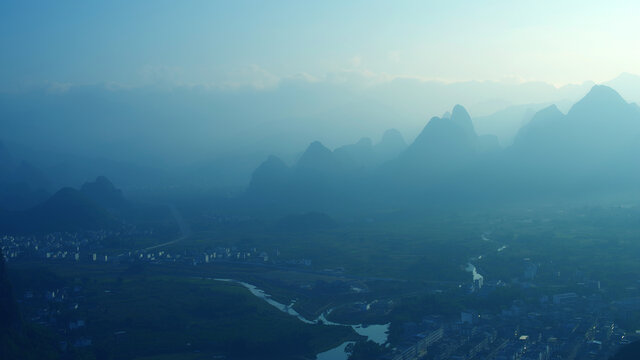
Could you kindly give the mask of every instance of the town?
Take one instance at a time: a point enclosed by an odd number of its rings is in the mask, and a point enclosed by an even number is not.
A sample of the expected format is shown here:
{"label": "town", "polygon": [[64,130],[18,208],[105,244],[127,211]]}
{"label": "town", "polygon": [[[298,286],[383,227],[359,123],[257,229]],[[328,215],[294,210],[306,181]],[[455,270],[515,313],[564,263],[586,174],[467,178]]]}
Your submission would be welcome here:
{"label": "town", "polygon": [[[459,291],[469,300],[478,299],[478,307],[465,309],[456,316],[435,313],[399,323],[391,327],[393,342],[384,342],[384,358],[393,360],[444,359],[464,360],[479,359],[514,360],[606,359],[620,347],[640,338],[636,329],[623,329],[614,319],[640,312],[640,298],[635,287],[628,289],[634,296],[610,300],[600,282],[583,277],[576,282],[579,292],[542,293],[536,298],[517,299],[497,312],[482,307],[483,301],[497,291],[513,288],[536,289],[538,265],[529,259],[524,259],[522,276],[509,281],[485,279],[473,265],[468,264],[469,280],[458,285]],[[310,274],[325,274],[341,279],[350,278],[344,269],[314,269],[312,259],[287,259],[277,249],[272,253],[256,248],[216,247],[206,251],[172,250],[154,246],[126,251],[117,251],[104,245],[107,238],[129,238],[154,235],[152,230],[141,231],[132,229],[116,231],[86,231],[71,233],[51,233],[40,236],[1,236],[0,243],[7,263],[35,261],[52,264],[110,266],[144,264],[155,265],[170,265],[192,269],[211,264],[239,264],[297,271]],[[86,325],[93,320],[82,317],[78,309],[93,304],[87,304],[82,283],[77,281],[73,286],[27,289],[19,295],[19,301],[26,310],[30,321],[53,329],[62,339],[59,344],[61,351],[90,347],[94,340]],[[383,317],[393,313],[394,301],[353,301],[353,296],[370,295],[366,279],[349,281],[349,302],[344,304],[350,316],[356,317],[375,313]],[[126,330],[118,330],[112,335],[116,338],[126,336]],[[301,285],[297,291],[308,291],[313,285]],[[443,291],[435,288],[430,291],[436,294]],[[104,293],[108,294],[112,291],[105,287]]]}

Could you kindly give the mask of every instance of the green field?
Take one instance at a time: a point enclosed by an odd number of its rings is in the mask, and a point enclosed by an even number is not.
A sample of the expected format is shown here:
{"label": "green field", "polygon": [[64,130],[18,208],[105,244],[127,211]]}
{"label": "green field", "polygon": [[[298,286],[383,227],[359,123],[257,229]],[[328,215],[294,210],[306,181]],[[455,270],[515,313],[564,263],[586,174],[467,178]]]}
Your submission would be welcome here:
{"label": "green field", "polygon": [[285,314],[249,293],[247,289],[239,285],[183,275],[177,276],[151,270],[132,275],[113,268],[90,266],[59,266],[40,271],[51,271],[59,285],[80,286],[82,295],[78,301],[79,307],[72,316],[76,319],[86,319],[86,327],[80,330],[80,334],[85,333],[93,339],[92,351],[86,356],[93,355],[97,359],[188,359],[211,358],[218,355],[241,359],[265,358],[282,359],[312,357],[317,353],[358,337],[349,327],[343,327],[305,324],[294,317]]}

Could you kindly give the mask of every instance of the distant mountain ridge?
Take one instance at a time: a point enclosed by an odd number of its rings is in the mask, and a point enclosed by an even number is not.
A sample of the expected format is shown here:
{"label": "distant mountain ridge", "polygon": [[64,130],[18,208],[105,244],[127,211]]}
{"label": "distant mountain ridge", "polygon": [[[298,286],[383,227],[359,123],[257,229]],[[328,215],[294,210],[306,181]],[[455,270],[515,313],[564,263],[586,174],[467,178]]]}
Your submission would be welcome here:
{"label": "distant mountain ridge", "polygon": [[108,211],[106,206],[124,206],[126,203],[120,191],[114,187],[108,179],[99,177],[95,182],[88,182],[79,190],[68,187],[60,189],[45,201],[31,208],[21,211],[0,211],[0,228],[3,233],[29,233],[84,230],[94,230],[111,228],[117,225],[119,221],[114,214]]}
{"label": "distant mountain ridge", "polygon": [[[377,163],[369,160],[372,147],[370,140],[364,139],[355,144],[341,147],[332,152],[317,142],[312,143],[297,163],[290,168],[280,164],[278,174],[279,187],[270,187],[264,182],[258,184],[262,172],[274,159],[268,160],[255,172],[248,192],[249,196],[270,194],[274,204],[286,207],[293,197],[297,204],[305,203],[305,211],[350,206],[434,206],[439,202],[455,199],[461,201],[482,197],[489,201],[493,199],[539,196],[564,190],[568,192],[605,190],[612,182],[632,190],[640,176],[640,170],[634,165],[640,155],[640,112],[637,105],[628,103],[614,90],[604,85],[596,85],[564,115],[555,105],[540,109],[517,134],[512,145],[501,149],[496,137],[488,135],[477,136],[470,115],[463,106],[457,105],[442,117],[432,117],[413,142],[393,156]],[[301,172],[307,174],[307,178],[298,176]]]}
{"label": "distant mountain ridge", "polygon": [[0,209],[11,210],[23,210],[33,206],[43,201],[48,197],[49,181],[42,171],[26,161],[16,160],[0,140]]}
{"label": "distant mountain ridge", "polygon": [[103,207],[110,209],[121,209],[127,205],[127,203],[121,190],[116,188],[111,181],[104,176],[99,176],[93,181],[86,182],[81,186],[80,191],[85,195]]}
{"label": "distant mountain ridge", "polygon": [[381,141],[374,146],[374,152],[378,155],[380,162],[385,162],[399,155],[403,151],[407,148],[407,144],[403,136],[398,130],[394,129],[390,129],[385,131],[382,137]]}
{"label": "distant mountain ridge", "polygon": [[540,111],[535,115],[528,125],[522,128],[510,150],[514,158],[535,171],[567,175],[567,180],[575,181],[579,184],[591,177],[607,172],[609,177],[626,166],[621,163],[632,164],[637,155],[632,148],[633,144],[640,139],[640,114],[633,105],[626,102],[619,94],[609,87],[597,85],[582,99],[575,104],[565,116],[554,105]]}
{"label": "distant mountain ridge", "polygon": [[381,140],[374,145],[370,139],[364,137],[356,143],[340,147],[332,151],[318,141],[312,142],[293,165],[287,166],[279,157],[271,156],[254,171],[247,192],[248,199],[256,199],[264,205],[269,204],[273,206],[283,203],[289,203],[296,207],[311,202],[328,206],[333,202],[346,195],[342,191],[356,184],[364,178],[377,167],[395,156],[406,148],[406,144],[401,134],[396,129],[390,129],[384,133]]}
{"label": "distant mountain ridge", "polygon": [[400,162],[402,166],[411,168],[417,171],[427,170],[431,171],[438,168],[458,166],[462,163],[471,159],[476,150],[476,142],[478,137],[473,128],[469,114],[461,105],[455,105],[450,117],[433,117],[427,124],[411,145],[393,161]]}

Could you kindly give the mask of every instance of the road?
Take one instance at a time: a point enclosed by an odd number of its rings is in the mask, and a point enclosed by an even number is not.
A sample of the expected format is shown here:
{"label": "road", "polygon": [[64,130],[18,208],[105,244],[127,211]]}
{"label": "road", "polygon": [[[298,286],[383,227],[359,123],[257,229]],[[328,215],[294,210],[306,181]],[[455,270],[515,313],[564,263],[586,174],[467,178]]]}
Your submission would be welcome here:
{"label": "road", "polygon": [[179,237],[173,240],[160,244],[148,247],[142,250],[147,251],[163,247],[174,244],[183,240],[189,237],[191,233],[190,228],[184,220],[182,216],[175,207],[174,205],[169,205],[173,216],[179,228],[180,233]]}

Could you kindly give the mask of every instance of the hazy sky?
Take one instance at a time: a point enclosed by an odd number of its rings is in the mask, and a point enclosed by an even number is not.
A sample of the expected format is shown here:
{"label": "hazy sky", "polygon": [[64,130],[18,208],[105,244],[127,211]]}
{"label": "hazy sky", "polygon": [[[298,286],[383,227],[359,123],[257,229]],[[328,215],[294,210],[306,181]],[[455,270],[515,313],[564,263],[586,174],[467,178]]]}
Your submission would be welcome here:
{"label": "hazy sky", "polygon": [[322,79],[341,78],[341,74],[363,74],[375,81],[396,76],[406,76],[449,81],[468,80],[540,80],[560,85],[588,80],[605,81],[625,72],[640,74],[640,1],[396,1],[392,2],[358,1],[159,1],[19,1],[3,0],[0,5],[0,76],[3,88],[36,85],[45,82],[84,84],[111,82],[128,85],[141,85],[150,83],[273,86],[282,78],[301,74]]}

